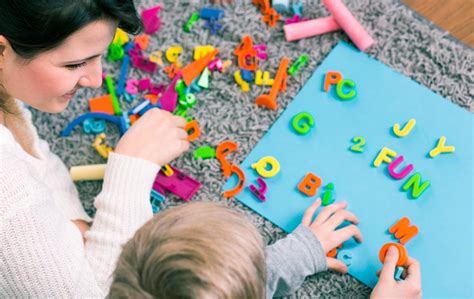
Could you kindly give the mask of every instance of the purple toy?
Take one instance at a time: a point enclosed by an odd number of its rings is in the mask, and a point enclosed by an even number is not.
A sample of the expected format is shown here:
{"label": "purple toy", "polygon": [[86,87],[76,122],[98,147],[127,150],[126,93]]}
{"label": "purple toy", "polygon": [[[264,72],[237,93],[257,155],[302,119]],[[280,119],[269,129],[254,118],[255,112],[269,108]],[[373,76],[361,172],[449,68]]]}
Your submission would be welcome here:
{"label": "purple toy", "polygon": [[262,202],[266,200],[265,194],[267,190],[267,185],[265,181],[261,178],[259,178],[261,177],[257,178],[257,182],[260,187],[259,186],[258,190],[256,186],[252,184],[248,186],[251,192]]}
{"label": "purple toy", "polygon": [[153,186],[153,190],[162,194],[166,194],[166,191],[176,195],[181,198],[185,201],[189,201],[200,188],[201,183],[186,175],[179,170],[175,168],[170,166],[173,171],[173,175],[167,176],[160,171],[159,172],[156,177]]}

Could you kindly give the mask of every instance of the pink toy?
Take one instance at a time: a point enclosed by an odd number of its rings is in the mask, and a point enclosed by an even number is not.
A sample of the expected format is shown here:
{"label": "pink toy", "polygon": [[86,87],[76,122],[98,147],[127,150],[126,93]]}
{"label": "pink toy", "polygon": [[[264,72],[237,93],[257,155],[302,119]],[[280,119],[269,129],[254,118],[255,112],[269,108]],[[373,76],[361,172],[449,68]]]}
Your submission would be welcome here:
{"label": "pink toy", "polygon": [[404,158],[403,156],[400,156],[397,158],[389,164],[388,169],[389,174],[395,179],[400,180],[407,176],[413,169],[413,164],[410,164],[404,168],[401,172],[397,173],[395,172],[395,168],[400,164],[403,162]]}
{"label": "pink toy", "polygon": [[257,178],[257,182],[260,187],[258,189],[255,185],[251,184],[249,186],[250,191],[262,202],[266,200],[265,194],[267,190],[267,185],[265,181],[261,178]]}
{"label": "pink toy", "polygon": [[152,84],[149,91],[151,94],[158,95],[164,92],[165,87],[166,86],[162,84],[156,85],[158,84]]}
{"label": "pink toy", "polygon": [[158,4],[157,6],[154,7],[143,11],[141,14],[144,26],[144,30],[146,34],[151,34],[159,30],[160,26],[160,19],[158,16],[158,14],[161,8]]}
{"label": "pink toy", "polygon": [[134,79],[128,79],[126,83],[126,92],[131,95],[137,94],[138,92],[138,87],[139,81]]}
{"label": "pink toy", "polygon": [[151,85],[151,82],[149,78],[147,78],[138,81],[138,91],[142,91],[150,89]]}
{"label": "pink toy", "polygon": [[162,96],[159,100],[159,104],[161,105],[161,109],[166,110],[173,113],[177,106],[178,94],[175,89],[177,81],[182,77],[181,73],[178,73],[174,78],[172,82],[170,83],[168,87],[164,92]]}
{"label": "pink toy", "polygon": [[181,198],[185,201],[189,201],[200,188],[201,183],[186,175],[179,170],[175,168],[170,166],[173,171],[173,175],[167,176],[160,171],[158,173],[155,179],[152,189],[162,194],[166,194],[167,191],[174,194]]}
{"label": "pink toy", "polygon": [[374,40],[372,38],[346,7],[341,0],[322,0],[328,10],[332,15],[336,21],[354,43],[361,51],[365,51],[374,44]]}
{"label": "pink toy", "polygon": [[136,57],[132,57],[132,62],[133,66],[139,69],[149,73],[153,73],[155,72],[157,68],[157,64],[148,60],[146,57],[142,56],[134,56]]}
{"label": "pink toy", "polygon": [[266,53],[266,48],[267,48],[265,44],[261,44],[257,45],[253,45],[252,48],[257,51],[256,57],[259,59],[264,60],[265,60],[269,57],[268,56]]}
{"label": "pink toy", "polygon": [[298,23],[289,24],[284,26],[285,37],[287,41],[293,41],[322,34],[342,29],[336,21],[334,17],[330,16],[328,17],[320,18]]}

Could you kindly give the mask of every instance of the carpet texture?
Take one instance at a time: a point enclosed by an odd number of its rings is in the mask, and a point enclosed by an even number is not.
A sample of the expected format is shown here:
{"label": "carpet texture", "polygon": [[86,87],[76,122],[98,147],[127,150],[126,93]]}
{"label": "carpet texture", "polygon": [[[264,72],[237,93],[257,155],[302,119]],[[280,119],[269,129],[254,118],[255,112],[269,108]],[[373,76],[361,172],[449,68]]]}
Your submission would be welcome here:
{"label": "carpet texture", "polygon": [[[204,20],[197,21],[190,34],[183,32],[182,27],[192,13],[204,6],[210,6],[207,2],[172,1],[167,0],[160,14],[162,22],[160,31],[152,35],[149,50],[165,50],[172,45],[181,45],[184,49],[181,61],[186,64],[192,61],[194,46],[209,44],[218,48],[222,59],[233,59],[233,64],[225,74],[213,73],[210,89],[197,94],[198,103],[188,113],[201,123],[202,138],[192,144],[192,150],[172,163],[203,183],[202,188],[193,200],[200,201],[219,201],[242,212],[257,226],[267,242],[272,243],[285,235],[281,230],[233,199],[225,199],[220,195],[225,180],[221,173],[219,163],[215,159],[196,161],[193,157],[193,149],[204,145],[215,146],[225,139],[235,140],[239,145],[238,151],[231,156],[232,160],[240,163],[249,153],[294,97],[310,76],[339,40],[349,41],[343,32],[331,33],[291,43],[285,41],[281,21],[272,29],[262,22],[260,12],[248,1],[237,1],[233,4],[225,5],[225,16],[222,22],[223,27],[218,35],[212,35],[203,27]],[[469,111],[473,112],[474,84],[473,64],[474,51],[456,40],[396,0],[346,0],[345,2],[351,11],[376,40],[376,44],[368,53],[373,57]],[[303,53],[310,57],[310,64],[288,80],[287,91],[278,97],[278,111],[272,111],[255,105],[255,97],[269,89],[252,85],[250,92],[244,94],[234,82],[233,73],[236,69],[236,61],[232,53],[244,34],[251,34],[256,44],[266,44],[269,59],[260,63],[260,69],[269,71],[273,77],[283,55],[295,59]],[[91,147],[94,136],[85,134],[79,127],[67,138],[59,138],[60,131],[74,118],[88,111],[87,99],[108,93],[105,87],[98,90],[81,90],[64,113],[53,115],[33,111],[35,124],[41,137],[49,142],[52,150],[64,160],[67,166],[100,163],[105,162]],[[350,276],[326,272],[308,278],[300,290],[288,298],[367,298],[371,290]],[[89,214],[94,215],[93,198],[100,192],[101,182],[83,182],[77,184],[82,201]],[[304,1],[304,16],[312,19],[329,15],[320,1]],[[109,63],[104,59],[104,71],[118,80],[120,62]],[[118,130],[112,125],[107,125],[107,144],[114,146],[118,138]],[[168,84],[169,80],[160,68],[151,80],[156,83]],[[149,77],[146,73],[132,69],[127,78],[139,79]],[[182,204],[180,199],[169,196],[161,208]],[[140,10],[164,1],[144,0],[137,4]],[[124,109],[132,107],[122,102]]]}

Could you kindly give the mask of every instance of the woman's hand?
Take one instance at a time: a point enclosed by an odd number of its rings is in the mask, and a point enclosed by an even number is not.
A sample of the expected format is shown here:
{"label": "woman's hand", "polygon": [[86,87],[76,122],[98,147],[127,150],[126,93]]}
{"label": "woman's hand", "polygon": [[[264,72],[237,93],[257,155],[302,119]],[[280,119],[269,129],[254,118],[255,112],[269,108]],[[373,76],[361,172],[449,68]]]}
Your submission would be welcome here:
{"label": "woman's hand", "polygon": [[119,141],[114,151],[116,153],[150,161],[162,166],[168,163],[189,149],[189,145],[187,138],[188,134],[184,129],[186,122],[184,118],[172,115],[171,113],[156,108],[152,108],[141,117],[135,123],[122,137]]}
{"label": "woman's hand", "polygon": [[[315,219],[316,220],[312,221],[314,214],[321,204],[321,199],[317,199],[306,211],[302,220],[302,224],[309,227],[321,243],[325,253],[327,253],[334,248],[353,237],[359,242],[362,242],[362,235],[358,227],[354,224],[358,224],[360,222],[354,214],[346,210],[347,204],[346,202],[339,202],[329,205],[322,209]],[[341,261],[327,256],[327,264],[329,269],[344,273],[348,271],[346,265]],[[344,221],[350,221],[352,224],[336,230]]]}

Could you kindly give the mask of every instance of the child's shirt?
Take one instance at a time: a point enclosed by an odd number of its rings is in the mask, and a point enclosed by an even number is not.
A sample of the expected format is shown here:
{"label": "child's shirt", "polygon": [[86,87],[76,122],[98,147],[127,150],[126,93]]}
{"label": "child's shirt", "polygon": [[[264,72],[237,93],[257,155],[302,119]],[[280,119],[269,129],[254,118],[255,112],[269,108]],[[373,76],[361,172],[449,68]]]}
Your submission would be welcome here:
{"label": "child's shirt", "polygon": [[[60,298],[83,297],[105,297],[108,293],[116,263],[123,245],[134,235],[135,231],[152,217],[152,211],[149,199],[153,181],[160,167],[154,163],[139,159],[111,153],[108,160],[102,190],[95,200],[97,211],[84,245],[81,233],[71,220],[92,221],[84,210],[79,200],[78,193],[66,167],[60,159],[50,151],[47,143],[39,139],[36,130],[32,124],[30,112],[22,108],[19,101],[14,101],[15,108],[19,112],[18,117],[7,115],[6,126],[0,125],[0,295],[7,297],[32,297],[36,298],[53,297]],[[32,147],[25,152],[28,144]],[[22,132],[13,136],[12,132]]]}
{"label": "child's shirt", "polygon": [[321,244],[310,228],[300,224],[294,231],[285,238],[278,241],[272,245],[266,247],[266,255],[267,277],[266,292],[267,298],[278,297],[293,294],[301,286],[307,276],[323,271],[327,270],[327,261],[326,256]]}

